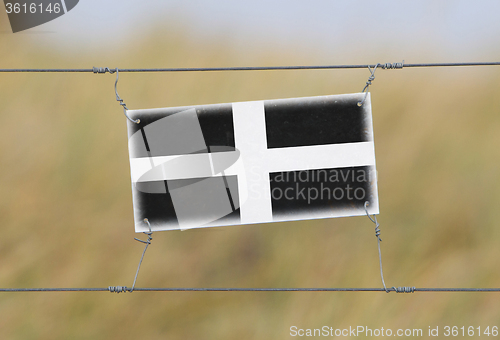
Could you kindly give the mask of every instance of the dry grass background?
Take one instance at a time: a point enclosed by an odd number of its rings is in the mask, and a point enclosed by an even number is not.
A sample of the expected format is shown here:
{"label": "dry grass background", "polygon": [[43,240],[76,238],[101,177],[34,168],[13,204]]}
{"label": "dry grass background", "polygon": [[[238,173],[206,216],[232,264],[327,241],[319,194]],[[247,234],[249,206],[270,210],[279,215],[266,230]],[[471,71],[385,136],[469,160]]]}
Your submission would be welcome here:
{"label": "dry grass background", "polygon": [[[131,285],[143,245],[133,240],[134,234],[125,120],[113,94],[114,76],[86,74],[0,74],[0,286],[5,287],[105,287],[109,285]],[[444,287],[500,287],[500,227],[500,176],[500,121],[499,70],[495,68],[377,70],[372,95],[381,212],[382,244],[386,282],[391,286]],[[361,325],[377,328],[424,328],[449,325],[500,326],[499,294],[491,293],[417,293],[413,294],[351,293],[137,293],[120,295],[103,293],[0,293],[0,339],[289,339],[289,327],[313,328],[328,325],[339,328]],[[381,287],[373,225],[366,217],[350,218],[156,233],[144,261],[138,281],[139,287]],[[314,71],[151,74],[121,74],[118,91],[132,109],[360,92],[369,74],[367,70]],[[53,49],[11,41],[0,50],[0,65],[7,67],[118,67],[262,65],[315,63],[309,56],[288,54],[241,56],[223,42],[190,43],[178,29],[177,33],[158,33],[143,41],[131,41],[117,53],[95,59],[90,52],[65,55]]]}

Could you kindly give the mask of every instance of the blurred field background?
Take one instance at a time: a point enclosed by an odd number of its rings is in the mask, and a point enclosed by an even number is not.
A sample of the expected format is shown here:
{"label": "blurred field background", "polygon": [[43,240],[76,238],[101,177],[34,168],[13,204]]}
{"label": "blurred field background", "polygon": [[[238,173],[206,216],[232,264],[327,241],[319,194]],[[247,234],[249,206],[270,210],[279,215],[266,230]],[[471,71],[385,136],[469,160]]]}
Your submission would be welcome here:
{"label": "blurred field background", "polygon": [[[74,74],[0,74],[0,287],[106,287],[110,285],[131,285],[144,245],[133,240],[134,234],[125,118],[113,95],[114,75]],[[387,286],[446,287],[500,287],[500,262],[500,176],[500,68],[495,67],[470,68],[379,70],[371,88],[381,213],[382,248]],[[197,292],[112,294],[102,293],[0,293],[0,339],[288,339],[290,325],[305,328],[364,326],[375,328],[422,328],[425,335],[429,326],[500,326],[499,293],[417,293],[413,294],[276,292],[272,293]],[[137,282],[137,287],[381,287],[374,225],[365,217],[154,233]],[[223,38],[202,42],[193,40],[188,27],[176,23],[149,31],[146,39],[132,39],[106,55],[80,49],[77,54],[35,44],[37,34],[0,44],[0,67],[159,67],[304,64],[325,63],[321,50],[241,53]],[[118,89],[129,108],[136,109],[360,92],[370,73],[366,70],[137,74],[121,73]],[[396,62],[381,50],[378,59],[360,62]],[[414,59],[406,62],[427,61],[424,51]],[[0,21],[1,29],[9,30],[6,20]]]}

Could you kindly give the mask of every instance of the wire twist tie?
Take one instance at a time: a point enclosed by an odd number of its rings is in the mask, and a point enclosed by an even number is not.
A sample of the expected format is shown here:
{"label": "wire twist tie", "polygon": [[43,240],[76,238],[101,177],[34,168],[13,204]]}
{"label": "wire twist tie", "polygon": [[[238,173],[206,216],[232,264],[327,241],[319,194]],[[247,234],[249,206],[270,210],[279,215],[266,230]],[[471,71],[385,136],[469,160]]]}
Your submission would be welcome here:
{"label": "wire twist tie", "polygon": [[108,288],[109,292],[116,293],[128,292],[130,290],[125,286],[109,286]]}
{"label": "wire twist tie", "polygon": [[116,99],[123,108],[124,112],[124,114],[128,120],[132,122],[133,123],[138,124],[140,123],[140,119],[134,120],[129,117],[127,113],[128,108],[127,107],[123,100],[119,95],[117,91],[117,85],[119,78],[119,72],[118,68],[112,71],[108,68],[104,68],[106,69],[111,73],[112,73],[116,72],[116,76],[115,85],[114,84]]}
{"label": "wire twist tie", "polygon": [[134,123],[138,124],[140,123],[140,119],[134,120],[129,117],[127,113],[128,108],[117,92],[117,85],[119,78],[119,68],[111,69],[107,67],[100,68],[102,67],[93,67],[94,68],[92,70],[94,74],[100,73],[99,74],[109,73],[111,74],[116,73],[115,90],[116,99],[123,108],[124,112],[124,114],[128,120]]}
{"label": "wire twist tie", "polygon": [[151,229],[151,226],[149,221],[146,217],[146,219],[144,219],[144,222],[148,224],[148,227],[149,231],[147,232],[143,232],[144,234],[148,236],[148,237],[147,241],[144,241],[137,238],[133,238],[137,241],[141,242],[145,244],[151,244],[152,236],[151,236],[153,233]]}
{"label": "wire twist tie", "polygon": [[371,221],[375,224],[375,235],[377,238],[378,247],[379,261],[380,273],[381,279],[384,289],[388,294],[390,291],[386,286],[383,274],[382,261],[381,249],[380,244],[381,240],[380,235],[381,231],[380,230],[380,226],[375,215],[373,215],[373,219],[370,215],[367,208],[370,202],[366,201],[365,200],[364,207],[366,214]]}
{"label": "wire twist tie", "polygon": [[404,66],[404,59],[401,63],[397,62],[395,63],[391,63],[379,64],[379,68],[380,67],[383,69],[402,69]]}
{"label": "wire twist tie", "polygon": [[414,293],[415,289],[415,287],[392,287],[393,290],[397,293]]}
{"label": "wire twist tie", "polygon": [[144,221],[148,226],[148,232],[142,232],[149,237],[146,241],[144,241],[134,237],[134,239],[140,242],[145,244],[145,248],[144,249],[139,263],[137,269],[133,283],[133,284],[130,290],[131,294],[134,290],[139,272],[145,254],[148,247],[151,243],[152,239],[152,234],[151,225],[148,219],[146,218],[145,217]]}
{"label": "wire twist tie", "polygon": [[109,292],[116,293],[128,292],[132,293],[134,290],[139,272],[145,254],[148,247],[151,243],[152,237],[152,233],[151,226],[149,220],[145,217],[144,221],[148,226],[148,232],[142,232],[149,237],[149,238],[145,241],[135,238],[134,239],[138,241],[146,244],[145,248],[144,249],[139,263],[137,269],[133,283],[132,287],[130,288],[129,288],[125,286],[109,286],[108,288]]}
{"label": "wire twist tie", "polygon": [[373,69],[369,66],[368,67],[369,70],[371,74],[368,79],[362,91],[362,93],[365,93],[365,95],[361,101],[356,104],[360,107],[364,104],[368,94],[368,88],[371,84],[372,86],[372,82],[375,78],[375,72],[378,66],[382,64],[376,64]]}
{"label": "wire twist tie", "polygon": [[108,73],[112,74],[118,71],[115,71],[115,69],[111,69],[107,67],[102,68],[98,67],[93,67],[93,73],[95,74],[99,73],[100,74]]}
{"label": "wire twist tie", "polygon": [[378,67],[379,67],[383,69],[402,69],[404,66],[404,59],[403,62],[399,63],[398,62],[394,63],[387,63],[383,64],[377,63],[372,69],[370,65],[368,65],[368,68],[371,74],[368,79],[362,91],[365,95],[361,101],[356,104],[360,107],[364,104],[368,94],[368,89],[371,84],[372,86],[372,82],[375,78],[375,72]]}
{"label": "wire twist tie", "polygon": [[364,204],[365,211],[368,217],[375,225],[375,235],[379,241],[383,241],[382,240],[380,237],[381,232],[380,227],[380,225],[377,220],[375,214],[373,219],[370,215],[367,209],[369,203],[367,200]]}
{"label": "wire twist tie", "polygon": [[380,243],[382,240],[380,237],[381,232],[380,230],[380,226],[377,220],[376,215],[373,215],[373,219],[370,215],[367,208],[369,204],[367,200],[364,204],[364,208],[367,216],[375,225],[375,235],[377,238],[378,247],[379,259],[380,274],[383,286],[387,294],[393,291],[397,293],[414,293],[416,287],[392,287],[392,289],[387,288],[384,280],[382,264],[382,259]]}

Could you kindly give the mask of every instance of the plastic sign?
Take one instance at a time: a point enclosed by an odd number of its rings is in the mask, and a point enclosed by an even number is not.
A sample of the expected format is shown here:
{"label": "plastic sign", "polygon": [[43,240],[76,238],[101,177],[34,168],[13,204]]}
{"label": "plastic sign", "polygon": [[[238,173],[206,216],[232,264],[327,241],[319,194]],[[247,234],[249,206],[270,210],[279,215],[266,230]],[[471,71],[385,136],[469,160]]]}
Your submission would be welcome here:
{"label": "plastic sign", "polygon": [[167,230],[286,221],[364,215],[364,202],[369,202],[368,209],[371,214],[378,214],[377,180],[370,98],[369,94],[362,107],[358,106],[365,94],[342,95],[169,108],[133,110],[127,112],[132,119],[141,119],[139,124],[128,122],[129,146],[135,225],[136,232],[146,231],[145,217],[149,220],[154,230]]}

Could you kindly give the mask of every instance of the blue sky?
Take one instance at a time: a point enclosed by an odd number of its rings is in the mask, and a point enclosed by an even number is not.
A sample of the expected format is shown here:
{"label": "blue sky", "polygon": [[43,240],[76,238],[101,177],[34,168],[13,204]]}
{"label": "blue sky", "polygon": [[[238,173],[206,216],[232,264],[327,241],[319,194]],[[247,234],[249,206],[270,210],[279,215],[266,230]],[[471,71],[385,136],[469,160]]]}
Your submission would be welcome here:
{"label": "blue sky", "polygon": [[[222,37],[239,51],[266,50],[272,53],[286,46],[303,53],[311,46],[326,59],[334,55],[341,55],[353,62],[366,62],[376,55],[394,59],[382,61],[395,62],[406,58],[407,62],[415,62],[424,60],[411,60],[412,56],[424,56],[426,61],[468,61],[491,60],[500,52],[498,45],[500,34],[500,0],[455,1],[447,0],[396,1],[336,0],[327,1],[271,0],[237,1],[223,0],[219,1],[197,0],[182,1],[134,0],[109,1],[97,0],[80,0],[78,6],[66,15],[56,20],[23,33],[16,34],[16,40],[35,34],[41,42],[54,44],[64,49],[112,49],[131,37],[140,37],[151,32],[152,28],[179,24],[188,29],[193,39],[207,40],[213,37]],[[3,32],[1,40],[13,39]],[[315,60],[323,58],[316,55]]]}

